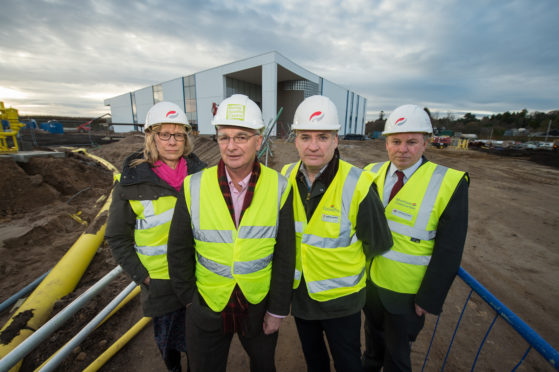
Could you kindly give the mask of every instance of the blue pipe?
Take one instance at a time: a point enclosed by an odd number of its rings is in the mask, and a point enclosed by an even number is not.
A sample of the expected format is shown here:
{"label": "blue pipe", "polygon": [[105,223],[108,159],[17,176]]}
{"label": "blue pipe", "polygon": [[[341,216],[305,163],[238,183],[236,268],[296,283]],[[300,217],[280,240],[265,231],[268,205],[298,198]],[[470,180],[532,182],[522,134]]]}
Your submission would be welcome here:
{"label": "blue pipe", "polygon": [[473,277],[467,271],[460,267],[458,274],[463,281],[465,282],[496,311],[505,320],[554,367],[559,370],[559,352],[556,350],[526,323],[502,303]]}
{"label": "blue pipe", "polygon": [[50,271],[49,270],[22,289],[0,304],[0,313],[2,312],[14,304],[19,299],[29,293],[38,286]]}

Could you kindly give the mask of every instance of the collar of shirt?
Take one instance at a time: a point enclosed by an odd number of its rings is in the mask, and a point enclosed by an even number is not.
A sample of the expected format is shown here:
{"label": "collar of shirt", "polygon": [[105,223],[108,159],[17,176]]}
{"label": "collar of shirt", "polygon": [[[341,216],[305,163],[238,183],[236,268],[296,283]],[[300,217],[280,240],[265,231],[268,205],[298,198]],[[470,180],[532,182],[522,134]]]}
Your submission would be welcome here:
{"label": "collar of shirt", "polygon": [[[311,182],[305,167],[304,163],[301,163],[300,170],[304,177],[308,188],[310,190],[312,186],[312,182]],[[315,180],[319,178],[319,177],[324,171],[327,167],[329,163],[327,163],[317,174],[315,177]]]}
{"label": "collar of shirt", "polygon": [[[399,169],[392,163],[391,163],[387,172],[383,192],[383,203],[385,207],[388,203],[391,191],[398,178],[395,172]],[[420,160],[410,167],[404,170],[400,170],[404,173],[404,185],[407,181],[419,167],[423,163],[423,158],[420,158]]]}
{"label": "collar of shirt", "polygon": [[[423,159],[421,157],[420,160],[410,167],[404,170],[400,170],[404,173],[404,184],[411,176],[419,167],[422,163]],[[396,166],[392,163],[391,162],[388,172],[387,176],[392,177],[397,181],[397,177],[394,173],[398,170]]]}
{"label": "collar of shirt", "polygon": [[235,223],[238,227],[240,215],[242,210],[244,199],[246,195],[246,192],[248,188],[248,184],[252,173],[249,173],[244,179],[239,182],[240,187],[241,185],[241,190],[239,191],[232,180],[228,172],[225,166],[225,171],[231,194],[231,197],[235,214]]}

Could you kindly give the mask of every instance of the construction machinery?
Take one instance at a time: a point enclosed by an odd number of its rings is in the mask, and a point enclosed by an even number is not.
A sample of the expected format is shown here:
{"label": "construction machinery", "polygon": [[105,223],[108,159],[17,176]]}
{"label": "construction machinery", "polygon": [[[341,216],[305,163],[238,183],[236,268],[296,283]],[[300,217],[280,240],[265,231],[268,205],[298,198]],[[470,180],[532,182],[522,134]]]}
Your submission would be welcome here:
{"label": "construction machinery", "polygon": [[20,129],[26,126],[26,124],[19,121],[18,111],[13,108],[5,108],[4,103],[0,101],[0,116],[2,125],[0,133],[0,153],[5,152],[17,152],[19,149],[17,141],[17,135]]}
{"label": "construction machinery", "polygon": [[446,147],[450,146],[451,142],[451,137],[447,136],[434,136],[432,139],[431,144],[436,147],[440,149],[446,148]]}
{"label": "construction machinery", "polygon": [[83,133],[90,132],[92,128],[92,125],[96,123],[98,121],[106,116],[111,116],[111,114],[109,113],[107,113],[100,116],[86,122],[82,124],[77,127],[77,131],[80,133]]}

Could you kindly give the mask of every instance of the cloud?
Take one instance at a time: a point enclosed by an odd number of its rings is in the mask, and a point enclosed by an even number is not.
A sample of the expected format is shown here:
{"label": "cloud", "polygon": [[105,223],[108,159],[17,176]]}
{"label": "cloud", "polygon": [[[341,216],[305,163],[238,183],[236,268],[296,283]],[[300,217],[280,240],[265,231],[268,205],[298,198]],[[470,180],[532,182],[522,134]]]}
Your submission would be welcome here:
{"label": "cloud", "polygon": [[91,116],[107,112],[103,99],[245,58],[276,50],[301,66],[366,97],[368,113],[388,112],[401,104],[412,103],[454,112],[492,112],[557,109],[556,99],[559,95],[559,38],[559,8],[554,0],[471,1],[331,0],[316,2],[294,0],[196,1],[112,1],[106,0],[74,1],[6,0],[2,6],[0,38],[0,98],[25,113]]}

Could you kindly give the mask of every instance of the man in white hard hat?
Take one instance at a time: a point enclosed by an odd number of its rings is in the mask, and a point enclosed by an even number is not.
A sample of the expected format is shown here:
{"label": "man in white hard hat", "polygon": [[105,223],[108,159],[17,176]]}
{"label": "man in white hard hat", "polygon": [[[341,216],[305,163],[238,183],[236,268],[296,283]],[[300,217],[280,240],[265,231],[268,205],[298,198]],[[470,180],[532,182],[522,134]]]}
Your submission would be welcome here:
{"label": "man in white hard hat", "polygon": [[325,96],[313,96],[304,100],[297,108],[292,127],[296,134],[295,144],[301,160],[296,163],[285,165],[282,171],[288,178],[292,186],[296,232],[297,250],[293,301],[292,308],[308,371],[330,371],[330,357],[324,340],[326,336],[336,371],[361,371],[361,310],[365,303],[366,264],[373,256],[387,251],[392,243],[382,205],[374,188],[372,175],[340,159],[337,133],[340,128],[336,106]]}
{"label": "man in white hard hat", "polygon": [[389,161],[371,164],[364,168],[374,174],[376,186],[382,199],[394,242],[392,249],[383,255],[374,258],[370,270],[370,280],[367,284],[367,303],[364,309],[365,317],[366,349],[362,359],[366,371],[411,371],[410,348],[423,326],[425,314],[439,314],[454,278],[459,268],[467,231],[468,213],[468,192],[469,178],[467,173],[432,163],[423,156],[432,132],[431,122],[425,110],[415,105],[403,105],[394,110],[386,120],[384,133]]}
{"label": "man in white hard hat", "polygon": [[291,188],[284,176],[259,163],[256,156],[263,139],[261,133],[264,127],[261,111],[254,101],[243,95],[233,95],[220,103],[212,123],[216,127],[221,159],[217,165],[185,180],[184,190],[176,208],[171,227],[169,246],[169,270],[174,288],[187,306],[186,324],[188,358],[193,372],[204,371],[213,372],[226,370],[228,353],[232,337],[236,332],[250,359],[251,371],[275,371],[274,357],[280,323],[289,313],[295,256],[295,242]]}

